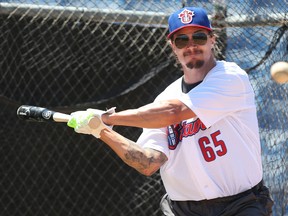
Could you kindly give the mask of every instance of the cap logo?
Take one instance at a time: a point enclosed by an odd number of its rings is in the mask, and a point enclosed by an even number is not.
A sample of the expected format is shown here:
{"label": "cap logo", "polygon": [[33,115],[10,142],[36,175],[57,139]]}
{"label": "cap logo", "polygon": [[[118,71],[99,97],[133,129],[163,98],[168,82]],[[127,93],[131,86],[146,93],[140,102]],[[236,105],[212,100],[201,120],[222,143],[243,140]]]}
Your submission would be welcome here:
{"label": "cap logo", "polygon": [[180,18],[182,23],[185,24],[187,24],[191,22],[192,21],[192,17],[195,15],[194,12],[195,11],[191,11],[186,9],[182,11],[178,16],[178,18]]}

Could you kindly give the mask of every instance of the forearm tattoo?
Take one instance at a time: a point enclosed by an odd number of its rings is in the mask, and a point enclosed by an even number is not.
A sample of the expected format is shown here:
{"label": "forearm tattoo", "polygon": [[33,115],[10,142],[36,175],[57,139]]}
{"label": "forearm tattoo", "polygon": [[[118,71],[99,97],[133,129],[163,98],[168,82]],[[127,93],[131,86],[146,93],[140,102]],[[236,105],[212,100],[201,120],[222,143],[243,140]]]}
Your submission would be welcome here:
{"label": "forearm tattoo", "polygon": [[129,140],[129,143],[127,147],[127,152],[123,155],[125,155],[125,159],[124,159],[127,164],[133,167],[139,171],[139,172],[143,172],[144,170],[151,169],[153,170],[153,172],[157,171],[162,164],[167,160],[166,156],[162,153],[158,151],[151,149],[144,149],[142,148],[134,142]]}

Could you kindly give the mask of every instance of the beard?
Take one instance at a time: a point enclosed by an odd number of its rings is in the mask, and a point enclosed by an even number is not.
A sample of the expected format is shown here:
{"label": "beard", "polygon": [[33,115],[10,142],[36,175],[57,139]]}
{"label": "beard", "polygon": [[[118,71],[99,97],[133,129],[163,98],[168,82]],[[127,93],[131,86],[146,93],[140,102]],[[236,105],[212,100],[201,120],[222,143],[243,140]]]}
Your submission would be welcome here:
{"label": "beard", "polygon": [[[190,69],[197,69],[201,68],[204,64],[204,60],[193,59],[191,60],[187,63],[186,62],[186,67]],[[191,55],[192,55],[192,51],[190,50],[188,50],[188,51],[184,53],[184,57]],[[194,54],[202,54],[204,53],[200,50],[194,49]]]}
{"label": "beard", "polygon": [[198,60],[194,61],[192,63],[192,61],[186,64],[186,67],[190,69],[197,69],[201,68],[204,64],[204,60]]}

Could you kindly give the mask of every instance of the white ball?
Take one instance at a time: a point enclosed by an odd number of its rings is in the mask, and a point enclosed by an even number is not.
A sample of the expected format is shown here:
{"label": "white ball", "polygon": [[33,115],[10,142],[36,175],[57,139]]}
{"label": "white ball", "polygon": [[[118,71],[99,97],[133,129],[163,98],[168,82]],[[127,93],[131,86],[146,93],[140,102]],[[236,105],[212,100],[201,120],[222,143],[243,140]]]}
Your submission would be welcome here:
{"label": "white ball", "polygon": [[275,81],[280,84],[288,83],[288,62],[280,61],[278,62],[277,62],[272,65],[270,70],[271,76],[273,79]]}

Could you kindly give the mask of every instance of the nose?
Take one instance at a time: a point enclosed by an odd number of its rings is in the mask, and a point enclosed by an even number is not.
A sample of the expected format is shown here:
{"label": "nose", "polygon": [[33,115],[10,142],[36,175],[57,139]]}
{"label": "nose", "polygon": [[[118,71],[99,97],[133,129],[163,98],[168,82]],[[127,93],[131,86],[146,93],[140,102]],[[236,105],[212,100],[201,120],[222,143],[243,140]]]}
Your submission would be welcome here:
{"label": "nose", "polygon": [[186,47],[197,47],[197,43],[196,45],[190,37],[188,43]]}

